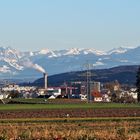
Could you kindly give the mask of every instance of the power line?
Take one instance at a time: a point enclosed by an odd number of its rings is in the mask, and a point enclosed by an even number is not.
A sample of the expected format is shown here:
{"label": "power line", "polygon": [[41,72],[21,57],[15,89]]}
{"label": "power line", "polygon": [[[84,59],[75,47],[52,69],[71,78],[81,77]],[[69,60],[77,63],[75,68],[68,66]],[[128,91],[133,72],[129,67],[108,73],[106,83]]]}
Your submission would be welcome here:
{"label": "power line", "polygon": [[93,68],[93,64],[90,64],[88,61],[82,66],[86,68],[86,72],[80,75],[81,76],[85,76],[86,78],[86,87],[87,101],[88,103],[91,102],[92,99],[90,91],[91,77],[94,76],[91,72],[91,68]]}

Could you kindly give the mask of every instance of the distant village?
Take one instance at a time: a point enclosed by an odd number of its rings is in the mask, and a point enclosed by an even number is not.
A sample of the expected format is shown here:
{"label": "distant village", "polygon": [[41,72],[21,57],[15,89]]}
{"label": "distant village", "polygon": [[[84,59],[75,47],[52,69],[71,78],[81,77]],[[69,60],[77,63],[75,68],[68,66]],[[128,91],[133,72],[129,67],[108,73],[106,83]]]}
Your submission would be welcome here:
{"label": "distant village", "polygon": [[42,88],[37,87],[33,86],[21,86],[13,83],[11,84],[4,85],[0,90],[0,98],[1,100],[7,98],[9,99],[14,98],[22,98],[26,99],[39,98],[45,98],[45,100],[52,99],[62,98],[75,99],[80,99],[81,101],[94,102],[106,102],[125,103],[133,103],[137,102],[137,95],[136,88],[134,87],[129,87],[125,85],[121,85],[117,80],[113,82],[103,84],[99,82],[94,81],[86,82],[81,81],[71,82],[69,84],[65,83],[62,85],[58,87],[48,87],[47,84],[47,76],[44,76],[44,87]]}

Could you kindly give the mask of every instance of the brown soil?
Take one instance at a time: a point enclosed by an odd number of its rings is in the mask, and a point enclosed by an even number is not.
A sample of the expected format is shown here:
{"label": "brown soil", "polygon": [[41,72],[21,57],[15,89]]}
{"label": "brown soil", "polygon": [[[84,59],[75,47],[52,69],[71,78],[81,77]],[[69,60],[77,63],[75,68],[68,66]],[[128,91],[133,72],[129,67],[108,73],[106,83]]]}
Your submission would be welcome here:
{"label": "brown soil", "polygon": [[45,110],[31,110],[13,111],[0,111],[0,119],[6,119],[23,118],[63,118],[67,117],[67,114],[69,114],[69,117],[79,117],[83,118],[88,117],[140,117],[140,109],[47,109]]}

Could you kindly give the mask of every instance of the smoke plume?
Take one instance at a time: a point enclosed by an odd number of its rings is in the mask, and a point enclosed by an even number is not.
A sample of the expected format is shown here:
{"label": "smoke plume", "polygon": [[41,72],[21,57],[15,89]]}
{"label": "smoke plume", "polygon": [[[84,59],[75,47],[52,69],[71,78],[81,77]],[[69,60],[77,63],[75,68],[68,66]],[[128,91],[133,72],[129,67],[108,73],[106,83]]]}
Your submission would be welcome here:
{"label": "smoke plume", "polygon": [[41,72],[44,73],[45,73],[45,69],[41,67],[41,66],[37,64],[34,64],[29,60],[25,61],[23,63],[26,67],[31,68],[37,69],[36,70]]}

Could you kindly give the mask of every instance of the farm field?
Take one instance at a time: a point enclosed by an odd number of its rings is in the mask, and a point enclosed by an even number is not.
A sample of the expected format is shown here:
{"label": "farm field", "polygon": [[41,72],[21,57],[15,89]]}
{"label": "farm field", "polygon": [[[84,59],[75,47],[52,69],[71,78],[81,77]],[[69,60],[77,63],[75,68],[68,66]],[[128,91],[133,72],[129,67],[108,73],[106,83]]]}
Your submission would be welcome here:
{"label": "farm field", "polygon": [[35,109],[33,110],[40,109],[78,109],[99,109],[104,108],[106,109],[111,108],[115,109],[116,108],[130,108],[128,109],[135,108],[140,109],[140,104],[132,104],[114,103],[87,103],[86,101],[82,101],[78,99],[63,99],[47,100],[42,98],[28,99],[24,99],[16,98],[18,99],[5,100],[3,101],[7,103],[5,104],[0,104],[0,110],[30,110]]}
{"label": "farm field", "polygon": [[93,122],[89,122],[82,120],[84,121],[78,122],[68,122],[70,121],[65,122],[61,122],[33,123],[29,122],[23,123],[0,123],[0,139],[7,140],[5,139],[18,140],[139,140],[140,134],[140,121],[137,120],[133,121],[127,121],[129,120],[121,121],[112,121],[114,120],[108,121],[100,121],[100,120]]}
{"label": "farm field", "polygon": [[109,140],[107,139],[114,140],[138,140],[140,136],[140,104],[129,104],[107,103],[92,103],[82,102],[79,100],[70,100],[66,99],[50,100],[46,102],[44,99],[26,99],[28,100],[22,99],[15,99],[8,102],[12,104],[0,104],[0,139],[7,140],[5,139],[20,140],[79,140]]}
{"label": "farm field", "polygon": [[0,119],[6,119],[23,118],[66,118],[68,115],[71,118],[84,118],[91,117],[89,118],[96,117],[140,117],[140,109],[134,108],[128,109],[112,109],[114,108],[108,109],[87,109],[75,108],[73,109],[38,109],[30,110],[32,109],[24,110],[1,110],[0,113]]}
{"label": "farm field", "polygon": [[[41,104],[37,102],[39,102],[45,100],[43,99],[38,99],[40,100],[34,99],[15,99],[11,101],[20,101],[20,104],[0,104],[0,119],[4,119],[21,118],[64,118],[68,115],[71,118],[77,118],[96,117],[140,117],[140,104],[129,104],[109,103],[93,103],[81,102],[78,100],[70,100],[66,99],[62,100],[62,99],[46,101],[48,102],[46,103]],[[35,103],[36,101],[36,104],[32,104],[33,102]],[[28,101],[28,104],[25,104],[25,102],[27,103]]]}

